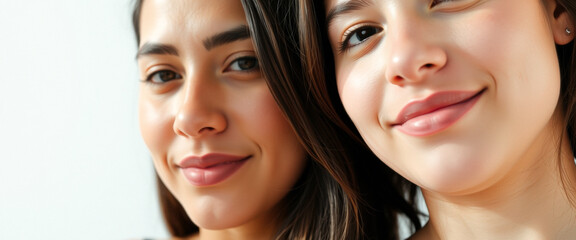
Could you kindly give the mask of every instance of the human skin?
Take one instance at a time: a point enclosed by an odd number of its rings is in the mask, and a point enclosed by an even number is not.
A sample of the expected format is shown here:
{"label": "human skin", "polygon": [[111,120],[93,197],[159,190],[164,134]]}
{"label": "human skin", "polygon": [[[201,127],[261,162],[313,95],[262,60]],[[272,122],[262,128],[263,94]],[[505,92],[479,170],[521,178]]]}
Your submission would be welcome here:
{"label": "human skin", "polygon": [[[276,233],[280,217],[281,201],[297,181],[305,165],[305,152],[292,129],[276,104],[259,70],[252,42],[247,31],[247,24],[241,2],[234,0],[194,1],[182,0],[170,1],[160,0],[146,0],[142,9],[140,31],[141,41],[138,62],[142,83],[140,88],[139,117],[142,136],[151,153],[156,171],[167,187],[182,205],[191,219],[200,229],[200,233],[193,237],[203,239],[269,239]],[[201,167],[185,171],[186,160],[190,164],[193,158],[204,159],[215,154],[231,155],[243,160],[228,164],[238,166],[231,170],[226,168],[216,177]],[[236,30],[233,38],[214,44],[209,44],[207,39],[231,30]]]}
{"label": "human skin", "polygon": [[559,178],[559,162],[563,161],[569,181],[576,183],[573,155],[569,146],[557,144],[562,137],[565,144],[569,140],[562,135],[562,112],[557,109],[560,89],[560,75],[555,44],[566,44],[573,40],[574,34],[567,34],[565,28],[574,26],[566,12],[555,15],[556,3],[551,0],[467,0],[445,1],[396,0],[365,1],[325,0],[327,14],[339,4],[352,3],[353,7],[336,15],[329,23],[328,29],[330,42],[334,54],[338,91],[344,107],[365,141],[381,160],[397,172],[422,188],[431,216],[429,224],[414,238],[435,239],[562,239],[575,234],[574,209],[570,204]]}

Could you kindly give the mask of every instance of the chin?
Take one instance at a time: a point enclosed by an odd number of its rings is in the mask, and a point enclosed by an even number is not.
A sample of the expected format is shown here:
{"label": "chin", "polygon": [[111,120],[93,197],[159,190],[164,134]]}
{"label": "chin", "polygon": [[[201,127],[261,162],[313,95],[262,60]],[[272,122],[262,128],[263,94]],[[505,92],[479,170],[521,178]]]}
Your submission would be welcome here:
{"label": "chin", "polygon": [[201,212],[186,209],[186,213],[195,225],[202,229],[215,230],[219,230],[233,228],[241,225],[241,221],[238,219],[233,217],[233,215],[228,212],[228,214],[222,215],[218,215],[211,211],[208,211],[200,213]]}
{"label": "chin", "polygon": [[421,186],[423,189],[439,193],[453,195],[469,194],[481,190],[485,185],[491,181],[489,175],[489,164],[479,158],[473,159],[450,158],[444,157],[445,158],[432,159],[428,159],[428,163],[420,165],[420,171],[415,172],[421,177],[417,178],[417,185]]}
{"label": "chin", "polygon": [[455,196],[460,195],[467,195],[476,191],[473,189],[478,189],[477,181],[471,179],[467,179],[458,177],[452,177],[444,176],[437,179],[423,179],[421,184],[419,184],[422,189],[436,193],[444,195],[451,195]]}

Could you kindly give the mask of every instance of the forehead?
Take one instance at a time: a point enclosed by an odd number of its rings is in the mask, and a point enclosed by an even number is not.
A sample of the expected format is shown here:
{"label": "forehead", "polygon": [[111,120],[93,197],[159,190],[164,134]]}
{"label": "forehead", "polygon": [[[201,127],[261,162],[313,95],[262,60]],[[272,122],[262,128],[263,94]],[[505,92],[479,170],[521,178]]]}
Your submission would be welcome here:
{"label": "forehead", "polygon": [[245,16],[240,0],[171,0],[145,0],[143,4],[140,19],[140,32],[143,42],[150,40],[156,40],[162,36],[183,37],[187,35],[207,36],[218,32],[222,30],[234,27],[240,24],[247,24]]}

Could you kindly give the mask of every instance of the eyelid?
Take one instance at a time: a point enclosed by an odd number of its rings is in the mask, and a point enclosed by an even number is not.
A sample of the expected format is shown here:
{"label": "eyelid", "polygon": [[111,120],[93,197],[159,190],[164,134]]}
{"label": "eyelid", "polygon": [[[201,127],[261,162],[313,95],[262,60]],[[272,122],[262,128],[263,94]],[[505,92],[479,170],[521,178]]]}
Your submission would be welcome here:
{"label": "eyelid", "polygon": [[162,54],[157,54],[153,55],[144,55],[137,60],[137,64],[140,71],[141,81],[146,81],[146,79],[154,73],[160,70],[170,70],[180,74],[184,72],[183,66],[181,61],[179,57],[170,55]]}
{"label": "eyelid", "polygon": [[[175,89],[177,89],[182,85],[183,79],[185,72],[179,71],[175,68],[169,65],[154,65],[147,68],[144,73],[144,78],[140,80],[152,94],[161,95],[173,93]],[[175,78],[168,81],[164,81],[156,82],[151,78],[163,71],[168,71],[172,72],[177,75]]]}
{"label": "eyelid", "polygon": [[[229,71],[227,71],[233,63],[241,59],[246,58],[254,58],[258,63],[257,67],[258,65],[259,67],[259,59],[253,51],[240,51],[242,52],[237,52],[232,54],[225,59],[223,66],[222,73],[225,73]],[[234,71],[237,72],[251,72],[248,70],[246,71]]]}
{"label": "eyelid", "polygon": [[[145,82],[153,83],[156,84],[160,84],[175,80],[181,79],[182,77],[182,75],[176,72],[171,70],[164,69],[162,70],[158,70],[150,74],[145,78]],[[156,82],[151,79],[154,77],[158,74],[162,73],[163,72],[170,72],[176,75],[177,76],[173,79],[165,82]]]}
{"label": "eyelid", "polygon": [[[242,52],[237,52],[230,55],[225,60],[220,73],[222,78],[227,82],[236,84],[237,83],[253,83],[260,82],[263,78],[260,65],[260,61],[254,51],[240,51]],[[243,58],[253,58],[256,62],[255,66],[251,68],[246,70],[242,70],[230,69],[235,62]]]}
{"label": "eyelid", "polygon": [[153,82],[151,78],[156,74],[163,71],[171,71],[178,75],[182,78],[183,74],[177,69],[174,67],[170,65],[164,64],[160,64],[156,65],[153,65],[145,69],[144,73],[144,77],[141,81],[146,83],[155,84],[161,84],[163,83]]}
{"label": "eyelid", "polygon": [[[230,63],[226,69],[228,73],[229,72],[232,71],[237,72],[246,73],[255,71],[259,69],[259,62],[257,58],[255,57],[247,56],[245,57],[239,57],[234,60]],[[254,66],[253,66],[249,69],[244,69],[246,70],[241,69],[237,70],[231,69],[233,65],[240,64],[241,59],[242,60],[255,61]]]}
{"label": "eyelid", "polygon": [[[380,33],[385,30],[384,29],[383,27],[377,24],[371,23],[359,23],[349,28],[343,33],[341,37],[342,41],[338,42],[338,54],[340,54],[344,53],[350,49],[363,43],[374,36],[375,35]],[[348,43],[356,31],[366,27],[372,27],[378,29],[379,29],[379,31],[373,35],[372,35],[364,40],[360,43],[353,46],[347,46]]]}
{"label": "eyelid", "polygon": [[440,12],[445,12],[447,13],[452,12],[456,12],[468,9],[469,8],[477,5],[485,1],[477,0],[446,0],[437,4],[432,6],[433,2],[432,0],[430,3],[429,9],[436,9]]}

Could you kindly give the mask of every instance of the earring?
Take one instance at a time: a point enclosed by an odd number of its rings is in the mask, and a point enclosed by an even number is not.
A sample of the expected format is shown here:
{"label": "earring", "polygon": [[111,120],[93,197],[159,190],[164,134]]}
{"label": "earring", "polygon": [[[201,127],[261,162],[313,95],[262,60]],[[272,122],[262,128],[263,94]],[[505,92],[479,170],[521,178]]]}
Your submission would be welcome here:
{"label": "earring", "polygon": [[571,32],[570,28],[567,27],[565,30],[568,35],[571,35],[572,31]]}

